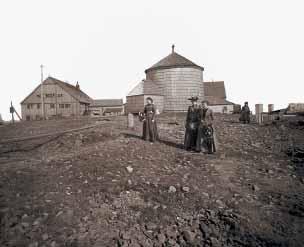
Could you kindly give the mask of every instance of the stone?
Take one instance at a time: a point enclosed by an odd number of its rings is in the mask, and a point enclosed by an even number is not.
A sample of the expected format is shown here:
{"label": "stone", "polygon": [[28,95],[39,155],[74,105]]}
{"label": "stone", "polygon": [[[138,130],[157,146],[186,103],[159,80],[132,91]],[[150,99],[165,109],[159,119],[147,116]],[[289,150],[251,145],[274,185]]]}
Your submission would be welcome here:
{"label": "stone", "polygon": [[195,238],[195,234],[192,232],[188,230],[186,230],[182,232],[182,234],[186,242],[189,244],[193,243],[193,242]]}
{"label": "stone", "polygon": [[174,186],[170,186],[169,189],[169,191],[167,192],[171,193],[175,193],[177,191],[175,187]]}
{"label": "stone", "polygon": [[187,193],[190,192],[190,188],[186,186],[185,186],[181,188],[183,189],[182,190]]}
{"label": "stone", "polygon": [[129,173],[132,173],[133,172],[133,168],[131,166],[127,166],[126,168]]}
{"label": "stone", "polygon": [[31,225],[27,222],[22,222],[21,225],[25,228],[29,227]]}
{"label": "stone", "polygon": [[57,245],[56,241],[52,241],[50,246],[53,247],[57,247]]}
{"label": "stone", "polygon": [[45,242],[49,237],[47,233],[46,233],[45,232],[42,236],[42,238]]}
{"label": "stone", "polygon": [[145,225],[145,226],[147,230],[156,230],[157,229],[157,225],[151,222],[150,222]]}
{"label": "stone", "polygon": [[256,185],[252,185],[252,189],[255,191],[259,191],[261,189]]}
{"label": "stone", "polygon": [[30,247],[38,247],[38,242],[34,242],[32,243],[31,243],[27,246]]}
{"label": "stone", "polygon": [[163,234],[161,233],[157,235],[157,238],[160,244],[163,244],[161,245],[165,244],[166,240],[166,236]]}
{"label": "stone", "polygon": [[203,194],[204,196],[209,198],[209,194],[205,192],[202,192],[202,196]]}

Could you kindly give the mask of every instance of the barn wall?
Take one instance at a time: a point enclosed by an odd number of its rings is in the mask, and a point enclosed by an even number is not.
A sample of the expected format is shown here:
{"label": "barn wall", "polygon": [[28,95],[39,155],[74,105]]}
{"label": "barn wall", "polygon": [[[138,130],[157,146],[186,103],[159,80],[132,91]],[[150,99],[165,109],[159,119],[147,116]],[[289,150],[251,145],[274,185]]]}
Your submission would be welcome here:
{"label": "barn wall", "polygon": [[142,111],[144,106],[144,95],[137,95],[135,96],[127,96],[126,99],[126,114],[131,113],[137,113]]}
{"label": "barn wall", "polygon": [[192,96],[198,96],[200,100],[204,100],[203,75],[202,69],[194,68],[173,68],[169,69],[152,70],[147,72],[147,78],[155,82],[155,84],[159,86],[164,97],[164,111],[186,111],[189,105],[189,101],[187,99]]}
{"label": "barn wall", "polygon": [[[56,116],[56,115],[66,117],[76,115],[82,115],[86,108],[84,104],[80,104],[78,101],[56,84],[48,82],[46,82],[43,87],[44,99],[44,103],[45,115],[47,119]],[[41,91],[41,85],[21,104],[22,117],[25,121],[27,119],[34,120],[42,118]]]}

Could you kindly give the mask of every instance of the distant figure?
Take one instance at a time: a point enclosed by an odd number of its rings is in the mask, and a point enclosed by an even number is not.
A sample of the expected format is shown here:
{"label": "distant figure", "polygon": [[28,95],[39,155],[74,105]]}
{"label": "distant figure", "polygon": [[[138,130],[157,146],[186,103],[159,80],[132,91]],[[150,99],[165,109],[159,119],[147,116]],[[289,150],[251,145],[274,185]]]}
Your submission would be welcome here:
{"label": "distant figure", "polygon": [[208,108],[208,101],[202,101],[201,110],[201,121],[199,131],[199,145],[203,145],[204,149],[206,149],[210,155],[215,152],[216,152],[215,135],[215,131],[213,126],[213,122],[214,118],[212,109]]}
{"label": "distant figure", "polygon": [[188,151],[195,151],[199,152],[200,150],[200,145],[198,145],[198,130],[200,123],[201,117],[200,113],[200,109],[197,103],[198,99],[198,97],[192,97],[187,100],[190,100],[192,104],[188,109],[185,126],[186,131],[185,129],[184,148]]}
{"label": "distant figure", "polygon": [[244,105],[241,110],[240,121],[241,122],[245,124],[248,123],[249,125],[250,121],[250,109],[248,105],[248,102],[245,102]]}
{"label": "distant figure", "polygon": [[156,141],[158,139],[157,126],[155,119],[156,112],[156,108],[154,104],[153,103],[153,99],[150,97],[149,96],[146,100],[147,104],[145,105],[143,113],[141,119],[142,117],[143,125],[143,134],[142,138],[147,141],[149,141],[152,143]]}
{"label": "distant figure", "polygon": [[1,114],[0,115],[0,125],[4,124],[3,123],[3,120]]}

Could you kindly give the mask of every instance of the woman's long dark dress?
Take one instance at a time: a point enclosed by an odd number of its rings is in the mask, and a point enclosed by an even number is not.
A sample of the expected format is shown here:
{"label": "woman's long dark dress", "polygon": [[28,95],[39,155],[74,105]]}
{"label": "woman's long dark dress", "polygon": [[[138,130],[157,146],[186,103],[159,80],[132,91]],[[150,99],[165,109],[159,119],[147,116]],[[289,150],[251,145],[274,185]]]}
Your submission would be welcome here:
{"label": "woman's long dark dress", "polygon": [[145,118],[143,124],[143,138],[144,140],[153,142],[157,140],[158,139],[158,135],[156,122],[155,119],[156,109],[154,105],[155,104],[147,104],[144,108],[144,116]]}
{"label": "woman's long dark dress", "polygon": [[186,127],[184,143],[184,148],[187,150],[195,150],[200,151],[200,143],[198,142],[199,134],[198,136],[198,131],[200,123],[201,118],[200,109],[198,106],[189,106],[187,115],[186,124],[185,128]]}

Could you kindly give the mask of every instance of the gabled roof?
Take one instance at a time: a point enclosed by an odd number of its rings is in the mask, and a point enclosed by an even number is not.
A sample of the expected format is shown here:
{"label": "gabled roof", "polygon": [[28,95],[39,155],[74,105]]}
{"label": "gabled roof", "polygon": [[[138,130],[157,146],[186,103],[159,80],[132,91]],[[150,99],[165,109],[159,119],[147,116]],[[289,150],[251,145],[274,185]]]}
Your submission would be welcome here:
{"label": "gabled roof", "polygon": [[129,93],[127,96],[144,95],[162,95],[161,90],[152,80],[143,80],[135,86]]}
{"label": "gabled roof", "polygon": [[204,82],[204,93],[205,97],[210,96],[218,98],[226,99],[226,93],[224,81],[213,81],[211,82]]}
{"label": "gabled roof", "polygon": [[[64,82],[52,77],[48,77],[43,81],[43,85],[50,84],[52,84],[53,83],[58,85],[65,91],[73,97],[80,102],[85,103],[90,103],[92,100],[89,96],[79,89],[78,89],[74,86],[68,83]],[[20,103],[22,104],[41,86],[40,84]]]}
{"label": "gabled roof", "polygon": [[97,100],[93,100],[90,106],[97,107],[95,106],[104,107],[121,106],[123,106],[123,99],[99,99]]}
{"label": "gabled roof", "polygon": [[54,81],[55,83],[61,87],[72,96],[79,101],[85,103],[91,103],[92,101],[92,99],[86,94],[81,90],[76,88],[76,87],[66,82],[61,81],[57,79],[50,77],[49,77],[42,83],[45,83],[47,79],[48,80]]}
{"label": "gabled roof", "polygon": [[161,69],[173,68],[188,67],[192,67],[204,70],[204,68],[200,66],[197,65],[191,61],[184,57],[180,55],[173,50],[171,54],[167,56],[151,67],[149,68],[145,71],[146,73],[152,70]]}

